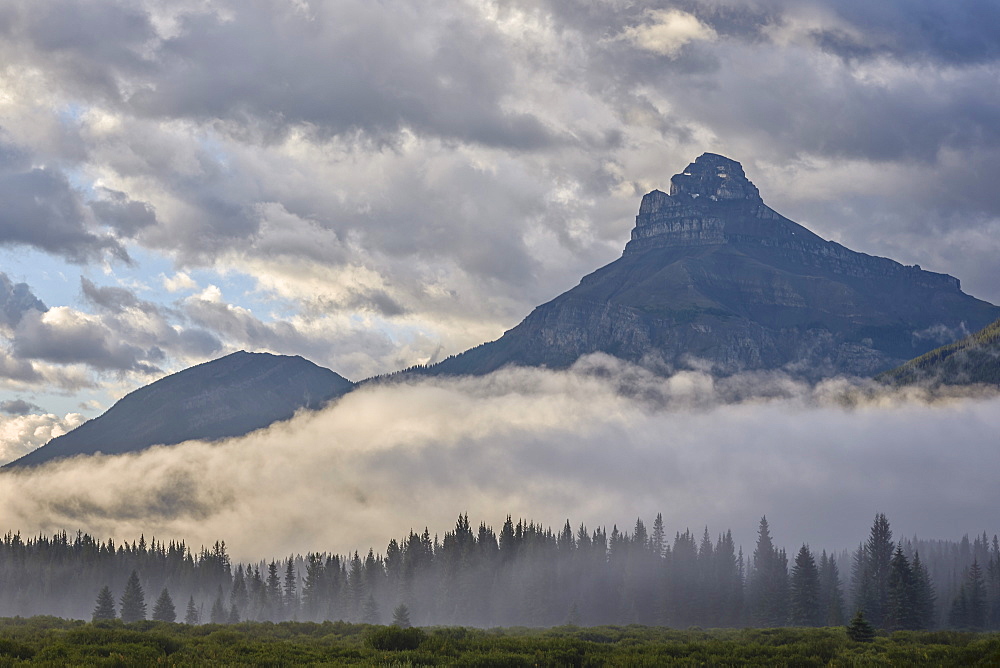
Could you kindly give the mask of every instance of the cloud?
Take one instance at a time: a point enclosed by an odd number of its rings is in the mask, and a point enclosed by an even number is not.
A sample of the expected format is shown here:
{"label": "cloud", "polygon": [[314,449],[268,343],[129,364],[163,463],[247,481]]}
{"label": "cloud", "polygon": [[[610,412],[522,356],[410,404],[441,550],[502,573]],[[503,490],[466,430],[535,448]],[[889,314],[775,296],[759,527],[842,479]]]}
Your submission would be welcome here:
{"label": "cloud", "polygon": [[[308,413],[243,438],[217,444],[190,443],[119,457],[91,457],[0,475],[0,497],[11,527],[26,533],[77,528],[122,539],[143,533],[207,544],[222,538],[240,560],[314,550],[383,549],[388,539],[426,525],[439,532],[449,528],[460,511],[498,526],[507,513],[558,526],[568,517],[574,524],[627,526],[662,511],[669,531],[708,525],[714,532],[730,528],[747,550],[760,515],[767,514],[778,545],[838,549],[855,545],[876,512],[886,512],[898,534],[956,539],[965,532],[997,531],[994,509],[1000,500],[992,473],[1000,461],[993,445],[1000,422],[996,396],[932,400],[913,390],[902,394],[836,381],[811,388],[775,375],[750,377],[724,385],[693,371],[662,379],[607,358],[593,357],[569,372],[516,368],[481,378],[437,379],[407,384],[365,386],[320,413]],[[765,396],[745,394],[748,387],[768,389]]]}
{"label": "cloud", "polygon": [[5,272],[0,272],[0,326],[12,328],[18,324],[25,313],[31,310],[42,312],[47,310],[45,304],[34,295],[27,283],[13,283]]}
{"label": "cloud", "polygon": [[638,47],[662,56],[675,57],[683,46],[693,41],[709,41],[717,38],[714,30],[700,21],[696,16],[676,9],[669,10],[649,10],[647,14],[648,22],[638,26],[629,27],[622,33],[622,37],[630,41]]}
{"label": "cloud", "polygon": [[140,230],[156,223],[156,217],[152,206],[147,203],[132,200],[125,193],[104,189],[104,198],[91,202],[90,206],[96,216],[105,224],[113,228],[123,237],[134,237]]}
{"label": "cloud", "polygon": [[32,412],[36,412],[41,410],[38,406],[22,399],[8,400],[0,401],[0,411],[9,415],[22,416]]}
{"label": "cloud", "polygon": [[0,188],[19,215],[0,217],[0,245],[37,248],[67,261],[101,264],[130,250],[152,274],[165,273],[164,291],[191,295],[227,274],[254,286],[255,312],[149,293],[131,307],[101,287],[86,302],[106,330],[137,351],[101,363],[173,369],[219,351],[248,347],[306,355],[353,377],[392,370],[494,339],[528,313],[622,252],[640,198],[707,149],[741,160],[769,205],[849,247],[957,275],[972,294],[996,301],[1000,152],[994,6],[979,0],[958,7],[943,0],[887,3],[685,0],[654,10],[641,3],[545,1],[459,4],[332,2],[291,3],[14,0],[0,12],[1,112],[8,141],[0,148]]}
{"label": "cloud", "polygon": [[197,289],[197,284],[186,272],[177,272],[174,276],[170,277],[166,276],[162,276],[162,282],[165,289],[171,293],[180,291],[193,290]]}
{"label": "cloud", "polygon": [[[53,414],[30,414],[26,411],[20,412],[21,406],[17,406],[18,410],[10,417],[0,416],[0,464],[15,460],[41,446],[51,439],[64,434],[82,424],[85,420],[80,414],[71,413],[61,418]],[[6,407],[0,407],[0,411],[11,413]],[[32,409],[38,409],[30,404],[24,404]],[[5,405],[19,402],[2,402]]]}

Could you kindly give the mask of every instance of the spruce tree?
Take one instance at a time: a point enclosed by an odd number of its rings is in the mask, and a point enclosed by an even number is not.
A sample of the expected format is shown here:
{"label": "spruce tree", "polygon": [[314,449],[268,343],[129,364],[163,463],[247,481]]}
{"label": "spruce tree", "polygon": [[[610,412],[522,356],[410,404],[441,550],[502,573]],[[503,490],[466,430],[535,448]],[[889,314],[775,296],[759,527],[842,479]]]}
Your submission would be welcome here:
{"label": "spruce tree", "polygon": [[152,619],[157,621],[172,622],[176,621],[176,611],[172,600],[167,589],[164,588],[154,605]]}
{"label": "spruce tree", "polygon": [[92,621],[112,619],[116,619],[115,603],[110,588],[105,585],[100,591],[98,595],[95,608],[93,612]]}
{"label": "spruce tree", "polygon": [[407,606],[401,603],[394,609],[393,614],[392,625],[402,628],[408,628],[412,626],[409,615],[409,610]]}
{"label": "spruce tree", "polygon": [[137,572],[133,570],[130,575],[121,599],[121,619],[127,623],[146,619],[146,604],[144,598],[144,593],[138,578]]}
{"label": "spruce tree", "polygon": [[807,546],[803,544],[796,557],[790,580],[790,623],[795,626],[820,626],[823,620],[820,607],[820,587],[819,574],[813,557]]}
{"label": "spruce tree", "polygon": [[217,594],[210,612],[210,622],[213,624],[225,624],[229,618],[225,607],[221,583],[218,587]]}
{"label": "spruce tree", "polygon": [[897,630],[912,630],[920,628],[919,613],[917,607],[916,596],[917,590],[911,566],[903,552],[901,546],[897,546],[891,562],[888,583],[889,590],[886,611],[885,624],[886,628]]}
{"label": "spruce tree", "polygon": [[282,611],[283,607],[280,578],[278,574],[278,566],[276,562],[272,560],[268,566],[268,573],[265,585],[265,603],[267,611],[267,619],[271,621],[280,621],[283,617]]}
{"label": "spruce tree", "polygon": [[189,598],[185,616],[185,624],[194,625],[198,624],[200,620],[200,616],[192,594]]}
{"label": "spruce tree", "polygon": [[286,618],[292,620],[297,618],[298,608],[297,585],[297,577],[292,556],[289,556],[286,561],[286,565],[284,579],[284,600],[286,612]]}
{"label": "spruce tree", "polygon": [[867,619],[876,627],[884,626],[887,620],[889,592],[889,578],[894,547],[891,530],[885,514],[879,513],[875,518],[866,547],[867,567],[869,594],[865,609]]}
{"label": "spruce tree", "polygon": [[920,559],[919,552],[915,552],[912,566],[914,586],[914,605],[916,612],[917,628],[924,629],[930,629],[936,627],[935,612],[935,606],[936,596],[932,582],[926,568]]}
{"label": "spruce tree", "polygon": [[840,626],[844,624],[844,604],[839,573],[835,558],[824,551],[821,557],[819,572],[820,580],[822,623],[828,626]]}
{"label": "spruce tree", "polygon": [[244,572],[243,565],[239,564],[234,575],[232,587],[230,593],[230,603],[237,608],[238,613],[242,616],[246,609],[249,599]]}
{"label": "spruce tree", "polygon": [[858,609],[847,628],[847,634],[850,639],[856,642],[870,642],[874,641],[876,633],[874,626],[867,621],[862,610]]}
{"label": "spruce tree", "polygon": [[779,551],[773,545],[766,516],[760,521],[757,544],[753,556],[753,564],[749,587],[749,599],[751,620],[758,626],[769,627],[783,626],[787,619],[788,587],[787,557],[783,550]]}
{"label": "spruce tree", "polygon": [[966,619],[966,628],[973,631],[979,631],[985,629],[987,607],[986,590],[982,572],[977,560],[973,560],[972,564],[968,569],[965,582],[967,598]]}
{"label": "spruce tree", "polygon": [[380,624],[380,616],[378,607],[372,595],[370,593],[366,598],[362,614],[362,621],[367,624]]}

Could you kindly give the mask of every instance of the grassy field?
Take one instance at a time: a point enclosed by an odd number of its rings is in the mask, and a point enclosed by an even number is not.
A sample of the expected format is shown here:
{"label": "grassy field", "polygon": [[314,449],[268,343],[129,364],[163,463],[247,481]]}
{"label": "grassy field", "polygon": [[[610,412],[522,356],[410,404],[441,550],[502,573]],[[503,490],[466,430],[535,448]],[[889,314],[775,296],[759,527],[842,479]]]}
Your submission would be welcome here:
{"label": "grassy field", "polygon": [[121,623],[117,621],[92,624],[49,617],[0,619],[0,666],[35,665],[179,666],[200,665],[294,666],[301,665],[412,666],[418,665],[492,667],[525,666],[868,666],[932,665],[939,666],[1000,666],[1000,635],[951,632],[900,632],[878,636],[872,644],[851,642],[842,628],[678,630],[641,626],[537,629],[514,628],[485,630],[465,628],[402,629],[335,622],[318,623],[249,623],[193,626],[154,622]]}

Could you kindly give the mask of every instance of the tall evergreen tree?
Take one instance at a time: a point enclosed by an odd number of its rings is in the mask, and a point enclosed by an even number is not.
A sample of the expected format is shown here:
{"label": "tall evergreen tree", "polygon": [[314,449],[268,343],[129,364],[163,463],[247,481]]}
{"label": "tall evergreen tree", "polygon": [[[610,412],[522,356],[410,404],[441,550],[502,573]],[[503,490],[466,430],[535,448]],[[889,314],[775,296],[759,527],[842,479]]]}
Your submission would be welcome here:
{"label": "tall evergreen tree", "polygon": [[286,565],[284,579],[284,602],[288,619],[296,619],[298,610],[297,581],[293,558],[289,556],[286,561]]}
{"label": "tall evergreen tree", "polygon": [[152,619],[157,621],[172,622],[176,621],[176,613],[174,605],[167,588],[163,588],[153,608]]}
{"label": "tall evergreen tree", "polygon": [[284,618],[282,596],[280,578],[278,574],[278,566],[276,562],[272,560],[268,566],[268,573],[265,585],[265,603],[267,619],[271,621],[279,621]]}
{"label": "tall evergreen tree", "polygon": [[220,583],[217,590],[217,594],[212,606],[210,613],[210,622],[213,624],[227,624],[228,616],[223,597],[223,591]]}
{"label": "tall evergreen tree", "polygon": [[753,563],[749,587],[749,599],[751,620],[756,626],[769,627],[783,626],[787,619],[788,578],[787,571],[787,557],[774,547],[769,531],[767,520],[764,516],[759,525],[758,538],[753,557]]}
{"label": "tall evergreen tree", "polygon": [[908,560],[902,550],[902,546],[897,546],[891,561],[888,583],[889,588],[887,606],[885,613],[885,627],[891,629],[913,630],[920,628],[920,621],[916,598],[917,589],[913,572]]}
{"label": "tall evergreen tree", "polygon": [[974,560],[967,572],[965,580],[966,604],[966,620],[965,628],[974,631],[980,631],[985,627],[986,619],[986,591],[982,571],[977,560]]}
{"label": "tall evergreen tree", "polygon": [[110,588],[105,585],[100,591],[98,595],[95,608],[93,612],[93,621],[112,619],[116,618],[115,603]]}
{"label": "tall evergreen tree", "polygon": [[795,626],[820,626],[824,620],[820,606],[820,586],[819,573],[812,555],[808,547],[804,544],[797,554],[791,575],[790,584],[790,623]]}
{"label": "tall evergreen tree", "polygon": [[130,575],[121,599],[121,619],[127,623],[146,619],[146,605],[142,588],[137,573],[134,569]]}
{"label": "tall evergreen tree", "polygon": [[919,552],[915,552],[912,565],[914,588],[913,602],[916,613],[917,627],[924,630],[936,627],[935,612],[936,595],[932,581],[926,568],[920,559]]}
{"label": "tall evergreen tree", "polygon": [[195,625],[199,623],[200,617],[193,595],[188,598],[189,599],[186,610],[185,619],[185,623],[191,625]]}
{"label": "tall evergreen tree", "polygon": [[830,626],[840,626],[844,624],[844,603],[839,573],[836,561],[832,555],[828,556],[824,550],[822,554],[819,570],[820,584],[820,604],[823,624]]}
{"label": "tall evergreen tree", "polygon": [[884,514],[878,513],[875,519],[865,549],[867,561],[867,589],[869,593],[865,602],[865,615],[868,621],[877,628],[885,626],[887,619],[889,592],[889,581],[894,545],[888,520]]}
{"label": "tall evergreen tree", "polygon": [[236,607],[241,616],[243,615],[248,605],[249,599],[243,565],[239,564],[234,575],[233,582],[230,593],[230,601],[231,605]]}

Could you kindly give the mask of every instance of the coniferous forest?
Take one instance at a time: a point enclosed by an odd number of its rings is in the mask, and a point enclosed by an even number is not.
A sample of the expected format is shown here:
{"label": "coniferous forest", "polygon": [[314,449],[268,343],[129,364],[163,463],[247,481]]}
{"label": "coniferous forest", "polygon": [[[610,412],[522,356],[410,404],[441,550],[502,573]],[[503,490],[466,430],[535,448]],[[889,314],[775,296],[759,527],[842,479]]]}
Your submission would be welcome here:
{"label": "coniferous forest", "polygon": [[865,623],[884,630],[954,629],[975,631],[1000,629],[1000,543],[986,534],[956,542],[896,538],[886,517],[880,514],[855,550],[829,553],[802,545],[791,552],[774,544],[766,517],[760,520],[756,543],[746,554],[729,533],[678,531],[670,539],[659,515],[649,529],[640,518],[630,530],[573,528],[569,521],[558,531],[509,517],[498,533],[484,523],[474,528],[465,514],[441,537],[426,530],[390,541],[382,554],[372,549],[347,555],[313,553],[251,563],[232,563],[223,541],[194,551],[184,543],[144,539],[118,544],[81,533],[25,538],[9,532],[0,543],[0,617],[46,615],[68,618],[177,621],[189,624],[336,620],[404,626],[587,626],[636,624],[686,629],[716,627],[845,626],[860,610]]}

